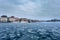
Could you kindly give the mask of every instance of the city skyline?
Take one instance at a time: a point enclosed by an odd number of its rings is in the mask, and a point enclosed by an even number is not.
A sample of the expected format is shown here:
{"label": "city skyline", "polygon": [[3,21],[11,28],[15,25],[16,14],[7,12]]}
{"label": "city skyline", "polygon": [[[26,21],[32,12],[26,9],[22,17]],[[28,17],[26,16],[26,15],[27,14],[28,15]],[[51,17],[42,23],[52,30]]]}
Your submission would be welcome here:
{"label": "city skyline", "polygon": [[1,15],[14,16],[23,18],[36,19],[50,19],[55,18],[60,19],[60,10],[59,12],[60,8],[60,0],[0,0],[0,17]]}

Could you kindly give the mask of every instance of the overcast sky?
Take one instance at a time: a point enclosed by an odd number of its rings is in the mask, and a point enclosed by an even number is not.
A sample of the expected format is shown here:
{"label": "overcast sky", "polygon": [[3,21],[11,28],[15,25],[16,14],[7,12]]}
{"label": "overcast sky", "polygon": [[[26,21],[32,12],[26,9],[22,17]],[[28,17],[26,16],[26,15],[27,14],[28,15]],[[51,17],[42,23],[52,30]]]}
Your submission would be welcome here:
{"label": "overcast sky", "polygon": [[21,17],[35,19],[46,19],[55,18],[59,18],[60,20],[60,0],[0,0],[0,16],[3,15],[5,15],[12,16],[12,15],[17,17]]}

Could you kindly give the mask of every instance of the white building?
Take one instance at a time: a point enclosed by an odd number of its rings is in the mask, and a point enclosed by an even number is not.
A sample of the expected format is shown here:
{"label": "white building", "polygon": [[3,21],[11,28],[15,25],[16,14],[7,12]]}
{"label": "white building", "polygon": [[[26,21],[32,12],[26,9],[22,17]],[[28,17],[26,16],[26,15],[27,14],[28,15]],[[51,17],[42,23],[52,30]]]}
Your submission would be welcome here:
{"label": "white building", "polygon": [[22,21],[19,22],[24,23],[29,23],[28,20],[29,19],[23,18],[19,19]]}
{"label": "white building", "polygon": [[15,22],[15,18],[16,17],[12,16],[10,17],[9,18],[10,23],[11,22]]}
{"label": "white building", "polygon": [[3,22],[7,22],[8,20],[7,16],[5,15],[1,16],[1,17],[0,21]]}

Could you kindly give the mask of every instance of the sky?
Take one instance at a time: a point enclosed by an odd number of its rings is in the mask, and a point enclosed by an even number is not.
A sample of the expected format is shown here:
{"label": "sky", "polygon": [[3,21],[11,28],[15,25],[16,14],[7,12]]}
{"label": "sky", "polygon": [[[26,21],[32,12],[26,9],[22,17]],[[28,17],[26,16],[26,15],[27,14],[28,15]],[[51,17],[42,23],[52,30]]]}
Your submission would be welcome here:
{"label": "sky", "polygon": [[22,18],[20,17],[24,18],[35,19],[50,19],[55,18],[60,19],[60,0],[0,0],[0,17],[1,15],[14,16]]}

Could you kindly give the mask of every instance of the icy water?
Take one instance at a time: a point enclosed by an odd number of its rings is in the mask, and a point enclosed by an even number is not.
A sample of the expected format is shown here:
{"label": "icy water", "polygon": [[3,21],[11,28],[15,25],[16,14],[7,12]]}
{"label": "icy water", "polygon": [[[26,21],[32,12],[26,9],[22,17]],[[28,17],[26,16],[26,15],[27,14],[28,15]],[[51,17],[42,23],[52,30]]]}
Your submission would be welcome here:
{"label": "icy water", "polygon": [[0,23],[0,40],[60,40],[60,22],[42,22],[38,23],[25,23],[27,24],[21,23]]}

